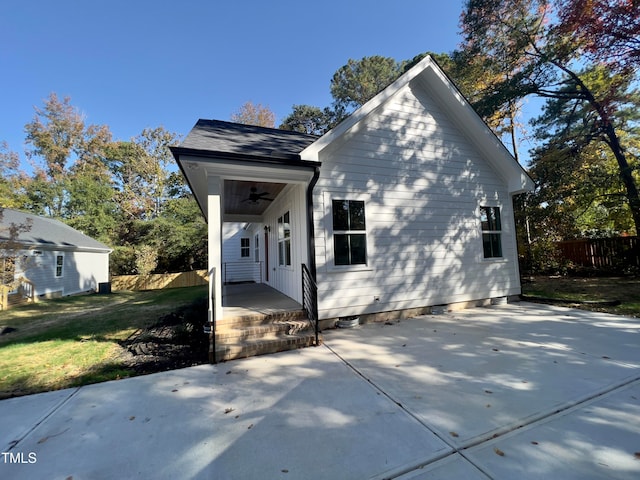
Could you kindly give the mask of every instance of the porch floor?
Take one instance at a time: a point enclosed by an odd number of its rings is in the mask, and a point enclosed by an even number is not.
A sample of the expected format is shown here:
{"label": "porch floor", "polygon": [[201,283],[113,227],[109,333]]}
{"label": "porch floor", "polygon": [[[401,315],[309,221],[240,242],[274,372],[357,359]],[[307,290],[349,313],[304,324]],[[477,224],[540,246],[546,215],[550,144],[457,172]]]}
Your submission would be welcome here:
{"label": "porch floor", "polygon": [[301,310],[303,306],[289,297],[265,284],[255,283],[248,283],[246,284],[239,284],[225,285],[223,288],[223,319],[259,314],[272,314],[281,312]]}

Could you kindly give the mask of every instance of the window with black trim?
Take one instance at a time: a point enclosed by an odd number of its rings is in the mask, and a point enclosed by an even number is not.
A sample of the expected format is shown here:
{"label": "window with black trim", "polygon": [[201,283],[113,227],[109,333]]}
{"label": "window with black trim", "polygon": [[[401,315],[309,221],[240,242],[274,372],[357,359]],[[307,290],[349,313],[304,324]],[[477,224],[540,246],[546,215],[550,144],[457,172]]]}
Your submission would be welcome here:
{"label": "window with black trim", "polygon": [[497,258],[502,257],[501,236],[501,232],[500,207],[480,207],[480,213],[482,229],[483,253],[485,258]]}
{"label": "window with black trim", "polygon": [[278,218],[278,245],[279,253],[278,257],[280,266],[291,266],[291,236],[290,213],[286,212],[285,214]]}
{"label": "window with black trim", "polygon": [[246,258],[250,257],[250,239],[248,238],[241,238],[241,256],[242,258]]}
{"label": "window with black trim", "polygon": [[334,247],[334,261],[335,265],[366,265],[367,261],[365,207],[365,202],[357,200],[332,200],[333,235]]}

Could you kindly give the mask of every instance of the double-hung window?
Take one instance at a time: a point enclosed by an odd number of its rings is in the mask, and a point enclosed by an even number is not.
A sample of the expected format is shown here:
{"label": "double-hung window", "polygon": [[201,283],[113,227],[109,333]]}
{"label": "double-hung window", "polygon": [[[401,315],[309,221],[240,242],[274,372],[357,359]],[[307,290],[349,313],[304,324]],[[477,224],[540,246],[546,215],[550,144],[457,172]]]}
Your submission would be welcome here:
{"label": "double-hung window", "polygon": [[367,265],[366,233],[365,212],[365,202],[358,200],[332,200],[333,237],[334,247],[334,262],[336,266],[347,265]]}
{"label": "double-hung window", "polygon": [[250,257],[250,239],[248,238],[241,238],[241,258],[246,258]]}
{"label": "double-hung window", "polygon": [[55,258],[56,258],[55,267],[55,277],[58,278],[63,277],[64,269],[64,255],[58,254],[57,254]]}
{"label": "double-hung window", "polygon": [[291,235],[290,212],[286,212],[285,214],[278,218],[278,250],[279,266],[291,266]]}
{"label": "double-hung window", "polygon": [[500,207],[480,207],[480,211],[482,234],[483,250],[484,258],[497,258],[502,257],[501,234]]}

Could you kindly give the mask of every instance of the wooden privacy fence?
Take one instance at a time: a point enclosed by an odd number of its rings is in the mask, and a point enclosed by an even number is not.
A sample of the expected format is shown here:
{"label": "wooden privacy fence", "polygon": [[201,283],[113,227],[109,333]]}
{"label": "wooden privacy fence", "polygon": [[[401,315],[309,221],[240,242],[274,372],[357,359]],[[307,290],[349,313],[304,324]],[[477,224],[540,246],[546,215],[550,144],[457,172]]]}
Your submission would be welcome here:
{"label": "wooden privacy fence", "polygon": [[206,285],[208,281],[206,270],[197,270],[193,271],[178,273],[154,274],[146,275],[124,275],[111,277],[111,290],[131,290],[135,291],[144,290],[152,290],[170,288],[190,287],[193,286]]}
{"label": "wooden privacy fence", "polygon": [[558,242],[557,245],[563,257],[577,265],[586,267],[605,268],[620,270],[630,267],[640,267],[640,243],[637,236],[630,236],[628,237],[622,237],[595,239],[581,239]]}

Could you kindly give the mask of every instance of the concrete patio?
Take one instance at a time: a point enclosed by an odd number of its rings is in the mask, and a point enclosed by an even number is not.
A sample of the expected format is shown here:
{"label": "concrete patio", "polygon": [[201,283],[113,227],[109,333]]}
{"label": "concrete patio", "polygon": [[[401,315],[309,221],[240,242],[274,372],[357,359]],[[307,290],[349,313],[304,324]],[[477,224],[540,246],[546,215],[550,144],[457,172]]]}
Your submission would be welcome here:
{"label": "concrete patio", "polygon": [[549,306],[522,303],[467,310],[345,330],[324,331],[324,346],[145,376],[0,402],[1,445],[0,478],[25,479],[179,478],[184,479],[362,479],[366,478],[431,479],[511,479],[516,478],[639,479],[640,473],[640,320]]}

